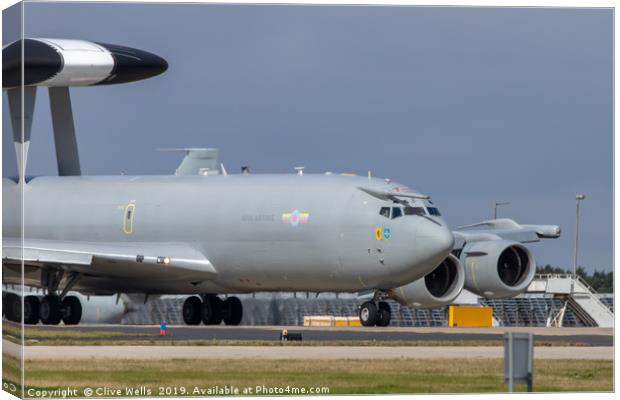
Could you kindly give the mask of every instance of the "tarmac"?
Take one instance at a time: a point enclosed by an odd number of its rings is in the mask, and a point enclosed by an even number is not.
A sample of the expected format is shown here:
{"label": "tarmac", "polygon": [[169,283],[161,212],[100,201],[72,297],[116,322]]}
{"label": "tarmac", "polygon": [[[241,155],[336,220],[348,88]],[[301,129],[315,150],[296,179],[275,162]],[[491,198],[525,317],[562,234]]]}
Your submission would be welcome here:
{"label": "tarmac", "polygon": [[[503,346],[470,346],[466,344],[451,346],[426,346],[423,341],[501,340],[505,332],[524,332],[533,333],[535,342],[551,342],[558,341],[574,343],[578,346],[535,346],[535,359],[613,359],[613,328],[547,328],[525,327],[461,328],[429,327],[342,327],[258,326],[170,326],[165,337],[159,336],[159,326],[149,325],[84,325],[67,327],[60,326],[31,326],[26,328],[26,335],[35,330],[39,333],[37,339],[40,345],[24,346],[24,355],[27,360],[108,358],[125,359],[240,359],[247,358],[270,359],[365,359],[410,358],[414,359],[503,358]],[[283,329],[302,334],[303,341],[294,345],[238,346],[205,345],[201,346],[171,345],[125,345],[119,346],[105,345],[105,340],[160,340],[165,341],[188,340],[219,340],[278,341]],[[98,337],[97,341],[103,341],[103,345],[86,345],[52,346],[44,345],[45,336],[40,333],[50,332],[50,338],[54,337],[53,332],[68,332],[85,334],[83,340],[93,339],[93,332],[116,332],[120,335]],[[299,345],[309,341],[327,341],[332,340],[363,341],[416,341],[415,346],[392,346],[387,343],[377,346],[321,346],[314,343],[310,346]],[[21,358],[22,350],[18,344],[3,340],[3,352]]]}
{"label": "tarmac", "polygon": [[27,331],[31,330],[55,332],[66,331],[90,333],[94,331],[122,333],[118,335],[96,338],[101,341],[110,340],[240,340],[250,341],[259,340],[278,340],[283,329],[288,329],[289,332],[300,332],[304,341],[318,341],[339,340],[354,341],[358,340],[371,341],[456,341],[479,340],[501,340],[505,332],[524,332],[533,333],[536,341],[552,342],[557,341],[578,343],[582,346],[613,346],[613,328],[585,328],[505,327],[479,328],[415,327],[326,327],[278,326],[203,326],[168,326],[168,334],[164,337],[159,337],[159,326],[151,325],[83,325],[67,327],[63,325],[55,326],[42,326],[27,327]]}

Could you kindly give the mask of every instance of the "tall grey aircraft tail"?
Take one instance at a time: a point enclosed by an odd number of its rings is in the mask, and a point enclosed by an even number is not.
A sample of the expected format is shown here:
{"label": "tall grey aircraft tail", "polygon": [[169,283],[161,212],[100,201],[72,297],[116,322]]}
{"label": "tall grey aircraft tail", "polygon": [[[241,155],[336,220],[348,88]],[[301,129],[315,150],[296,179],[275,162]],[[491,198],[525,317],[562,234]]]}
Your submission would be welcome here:
{"label": "tall grey aircraft tail", "polygon": [[219,168],[219,150],[214,148],[165,148],[158,151],[173,152],[184,152],[185,156],[180,164],[175,171],[175,175],[217,175],[220,173]]}

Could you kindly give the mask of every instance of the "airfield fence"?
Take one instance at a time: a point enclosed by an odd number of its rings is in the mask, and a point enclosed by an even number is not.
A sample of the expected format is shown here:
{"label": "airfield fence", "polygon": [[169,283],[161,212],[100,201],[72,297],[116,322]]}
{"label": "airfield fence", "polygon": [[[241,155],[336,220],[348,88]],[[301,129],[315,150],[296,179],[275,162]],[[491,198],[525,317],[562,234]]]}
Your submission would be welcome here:
{"label": "airfield fence", "polygon": [[[317,315],[346,316],[354,316],[358,314],[359,301],[355,297],[326,295],[324,298],[283,296],[279,294],[270,295],[264,294],[260,296],[241,296],[244,309],[243,325],[279,325],[298,326],[303,325],[304,316]],[[492,307],[494,319],[499,326],[546,326],[549,315],[555,313],[564,306],[564,300],[542,295],[525,294],[511,299],[479,299],[478,304]],[[185,297],[165,297],[152,300],[146,304],[135,305],[129,313],[125,315],[122,322],[128,324],[156,324],[164,320],[171,324],[183,324],[181,309]],[[412,309],[390,300],[389,302],[392,312],[391,326],[447,326],[447,307],[429,310]],[[569,303],[564,315],[563,326],[585,326]],[[613,296],[601,297],[601,301],[613,310]]]}

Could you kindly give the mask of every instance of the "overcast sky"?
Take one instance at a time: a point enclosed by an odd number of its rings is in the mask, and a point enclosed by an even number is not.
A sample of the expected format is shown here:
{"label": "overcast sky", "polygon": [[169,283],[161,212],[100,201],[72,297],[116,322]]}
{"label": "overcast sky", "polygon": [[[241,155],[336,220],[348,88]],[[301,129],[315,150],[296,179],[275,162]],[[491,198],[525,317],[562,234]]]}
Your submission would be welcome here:
{"label": "overcast sky", "polygon": [[[229,173],[249,164],[254,172],[288,173],[301,164],[308,172],[343,171],[391,178],[432,196],[453,228],[491,217],[494,200],[509,201],[513,204],[500,208],[500,215],[525,223],[559,224],[563,229],[562,239],[531,245],[538,263],[571,267],[575,224],[575,193],[587,193],[582,209],[580,263],[589,269],[611,270],[613,264],[612,187],[612,10],[599,9],[522,9],[385,7],[99,4],[27,3],[25,7],[25,36],[75,38],[130,46],[157,53],[171,64],[166,74],[149,80],[125,85],[71,89],[82,168],[84,174],[169,174],[180,161],[180,155],[154,151],[163,147],[217,147]],[[47,91],[38,91],[27,174],[57,174]],[[9,120],[3,119],[3,175],[15,172]],[[4,42],[9,42],[16,27],[4,14]],[[2,107],[7,112],[6,95]]]}

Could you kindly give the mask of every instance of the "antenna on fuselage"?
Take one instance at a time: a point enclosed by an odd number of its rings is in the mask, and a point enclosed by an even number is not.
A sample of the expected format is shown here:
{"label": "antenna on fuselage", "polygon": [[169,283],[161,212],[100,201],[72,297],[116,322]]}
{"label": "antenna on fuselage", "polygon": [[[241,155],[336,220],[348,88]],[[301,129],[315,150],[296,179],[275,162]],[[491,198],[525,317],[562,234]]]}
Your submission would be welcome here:
{"label": "antenna on fuselage", "polygon": [[25,176],[26,163],[37,87],[48,87],[59,176],[77,175],[81,173],[69,88],[73,86],[90,86],[132,82],[155,76],[165,71],[169,65],[165,60],[153,54],[140,50],[122,46],[68,39],[50,39],[39,38],[18,40],[3,48],[3,90],[7,90],[20,179]]}

